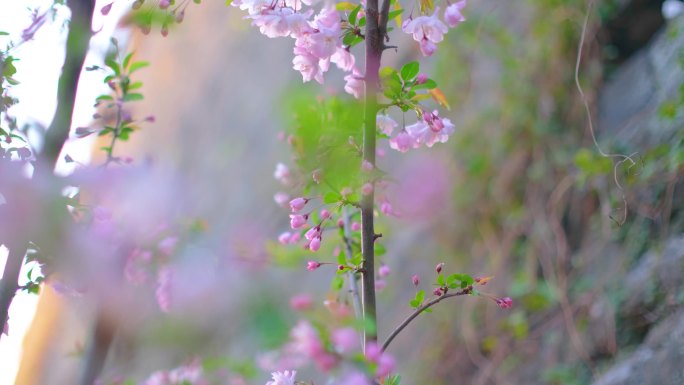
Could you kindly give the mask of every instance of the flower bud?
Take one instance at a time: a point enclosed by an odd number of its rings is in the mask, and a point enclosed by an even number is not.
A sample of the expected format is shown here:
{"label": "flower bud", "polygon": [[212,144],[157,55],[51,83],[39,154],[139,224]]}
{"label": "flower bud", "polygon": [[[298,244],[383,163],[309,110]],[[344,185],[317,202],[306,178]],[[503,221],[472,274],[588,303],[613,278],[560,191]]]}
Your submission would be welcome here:
{"label": "flower bud", "polygon": [[437,274],[441,273],[444,266],[444,265],[443,261],[442,263],[437,264],[435,269]]}
{"label": "flower bud", "polygon": [[420,283],[420,279],[418,275],[416,274],[412,276],[412,281],[414,285],[414,286],[418,286]]}
{"label": "flower bud", "polygon": [[316,261],[308,261],[307,266],[307,270],[312,271],[318,269],[321,265],[322,264]]}

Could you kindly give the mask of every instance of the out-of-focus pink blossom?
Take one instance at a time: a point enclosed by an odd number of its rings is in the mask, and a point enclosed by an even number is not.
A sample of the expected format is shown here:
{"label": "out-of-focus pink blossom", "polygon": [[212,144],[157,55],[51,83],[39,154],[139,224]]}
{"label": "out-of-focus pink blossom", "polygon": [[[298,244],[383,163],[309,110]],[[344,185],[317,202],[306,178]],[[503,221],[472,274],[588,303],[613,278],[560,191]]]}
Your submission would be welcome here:
{"label": "out-of-focus pink blossom", "polygon": [[312,307],[313,301],[312,297],[309,294],[303,293],[302,294],[298,294],[291,297],[289,303],[292,309],[300,311],[309,309]]}
{"label": "out-of-focus pink blossom", "polygon": [[174,251],[178,242],[178,238],[176,237],[167,237],[163,239],[157,244],[157,249],[165,255],[170,256]]}
{"label": "out-of-focus pink blossom", "polygon": [[295,375],[296,377],[296,371],[286,371],[288,370],[282,372],[278,371],[272,373],[272,381],[267,382],[266,385],[296,385]]}
{"label": "out-of-focus pink blossom", "polygon": [[308,219],[308,215],[291,214],[290,216],[291,220],[290,222],[292,229],[297,229],[302,227],[306,224]]}
{"label": "out-of-focus pink blossom", "polygon": [[276,169],[274,173],[274,178],[284,184],[288,184],[290,179],[290,173],[289,169],[286,165],[282,163],[278,163],[276,166]]}
{"label": "out-of-focus pink blossom", "polygon": [[352,328],[348,327],[345,328],[337,329],[333,331],[331,335],[331,339],[336,351],[342,354],[346,354],[351,352],[355,350],[359,345],[360,338],[358,332]]}
{"label": "out-of-focus pink blossom", "polygon": [[508,309],[512,307],[513,303],[512,299],[509,297],[505,297],[503,298],[499,298],[495,300],[495,301],[500,308],[504,309]]}
{"label": "out-of-focus pink blossom", "polygon": [[462,1],[457,1],[451,4],[445,9],[444,18],[447,25],[452,28],[455,27],[462,22],[466,20],[464,16],[461,14],[461,10],[466,6],[466,0],[460,0]]}
{"label": "out-of-focus pink blossom", "polygon": [[366,183],[362,186],[361,191],[363,195],[370,195],[374,190],[373,184],[371,183]]}
{"label": "out-of-focus pink blossom", "polygon": [[382,350],[380,346],[375,342],[369,342],[366,346],[364,354],[366,359],[372,362],[377,362],[382,354]]}
{"label": "out-of-focus pink blossom", "polygon": [[331,213],[326,209],[322,209],[319,214],[321,220],[325,220],[330,218],[331,217]]}
{"label": "out-of-focus pink blossom", "polygon": [[381,279],[377,279],[374,283],[376,291],[383,291],[386,286],[386,281]]}
{"label": "out-of-focus pink blossom", "polygon": [[307,321],[301,319],[290,332],[291,343],[290,346],[293,352],[305,355],[311,358],[315,358],[325,353],[323,344],[316,329]]}
{"label": "out-of-focus pink blossom", "polygon": [[173,278],[173,270],[169,267],[164,267],[159,270],[157,280],[156,298],[159,308],[164,312],[169,312],[171,308],[172,302],[171,292],[172,288]]}
{"label": "out-of-focus pink blossom", "polygon": [[394,371],[395,367],[395,361],[393,357],[388,354],[389,353],[384,352],[380,356],[377,361],[376,378],[383,378],[389,375]]}
{"label": "out-of-focus pink blossom", "polygon": [[416,85],[424,84],[427,81],[428,77],[425,73],[419,73],[416,77],[415,81]]}
{"label": "out-of-focus pink blossom", "polygon": [[279,206],[286,207],[287,204],[290,199],[290,197],[287,193],[281,192],[277,192],[274,196],[274,200]]}
{"label": "out-of-focus pink blossom", "polygon": [[353,221],[350,227],[352,231],[360,231],[361,229],[361,225],[360,223],[355,221],[354,223]]}
{"label": "out-of-focus pink blossom", "polygon": [[334,383],[341,385],[370,385],[371,383],[367,376],[361,372],[357,371],[353,371],[355,372],[350,373],[344,377],[342,379],[339,383]]}
{"label": "out-of-focus pink blossom", "polygon": [[394,129],[399,125],[392,118],[387,115],[381,114],[377,114],[376,121],[377,129],[386,135],[390,136]]}
{"label": "out-of-focus pink blossom", "polygon": [[289,232],[282,232],[278,237],[278,242],[284,245],[289,244],[292,234]]}
{"label": "out-of-focus pink blossom", "polygon": [[363,94],[364,90],[364,82],[362,78],[362,74],[355,68],[354,68],[351,74],[347,75],[344,78],[345,82],[344,91],[352,95],[357,99],[360,99]]}
{"label": "out-of-focus pink blossom", "polygon": [[378,271],[378,275],[382,278],[385,278],[389,276],[391,271],[390,267],[388,265],[384,264],[383,264],[379,267]]}
{"label": "out-of-focus pink blossom", "polygon": [[394,138],[390,139],[390,147],[393,149],[403,153],[407,152],[410,149],[419,147],[419,143],[405,130],[401,130]]}
{"label": "out-of-focus pink blossom", "polygon": [[364,171],[368,172],[373,170],[374,168],[373,164],[370,162],[366,160],[363,160],[362,163],[361,169]]}

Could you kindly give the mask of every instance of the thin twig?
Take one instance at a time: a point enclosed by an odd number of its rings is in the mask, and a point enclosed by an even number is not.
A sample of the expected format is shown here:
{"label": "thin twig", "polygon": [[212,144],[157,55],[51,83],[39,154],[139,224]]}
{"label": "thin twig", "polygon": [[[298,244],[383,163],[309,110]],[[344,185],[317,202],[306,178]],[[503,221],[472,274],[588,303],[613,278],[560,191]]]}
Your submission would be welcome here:
{"label": "thin twig", "polygon": [[[359,293],[358,284],[355,276],[356,272],[350,269],[346,272],[349,290],[352,299],[352,303],[356,318],[360,320],[363,316],[363,310],[361,300]],[[349,215],[347,207],[345,206],[342,211],[343,221],[343,229],[345,249],[346,259],[350,263],[353,258],[353,250],[351,240],[351,235],[349,221]]]}
{"label": "thin twig", "polygon": [[447,294],[437,297],[426,303],[418,308],[410,315],[398,326],[394,329],[382,346],[382,350],[385,351],[389,345],[398,334],[420,314],[427,309],[431,307],[445,299],[460,296],[467,295],[472,293],[472,288],[467,288],[455,293]]}

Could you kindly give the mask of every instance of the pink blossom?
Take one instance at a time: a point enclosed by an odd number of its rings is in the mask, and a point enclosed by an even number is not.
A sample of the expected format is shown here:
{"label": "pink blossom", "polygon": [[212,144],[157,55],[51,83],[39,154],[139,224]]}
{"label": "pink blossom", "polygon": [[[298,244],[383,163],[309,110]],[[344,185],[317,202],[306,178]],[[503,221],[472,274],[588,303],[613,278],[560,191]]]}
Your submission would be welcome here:
{"label": "pink blossom", "polygon": [[341,381],[339,385],[370,385],[371,383],[364,373],[357,371],[355,371],[345,376]]}
{"label": "pink blossom", "polygon": [[346,75],[344,79],[346,83],[343,89],[348,93],[352,95],[357,99],[360,99],[363,94],[364,90],[364,82],[362,78],[362,74],[356,69],[353,69],[352,74]]}
{"label": "pink blossom", "polygon": [[290,196],[287,194],[283,192],[277,192],[274,196],[274,201],[280,206],[286,207],[287,202],[290,200]]}
{"label": "pink blossom", "polygon": [[388,277],[390,274],[391,270],[389,266],[384,264],[383,264],[379,267],[378,271],[378,275],[383,278]]}
{"label": "pink blossom", "polygon": [[419,120],[414,124],[406,127],[406,130],[411,137],[418,143],[431,147],[438,142],[445,143],[448,139],[449,135],[453,134],[455,128],[449,119],[443,118],[439,118],[436,111],[431,114],[424,114],[424,119]]}
{"label": "pink blossom", "polygon": [[435,269],[437,274],[441,273],[443,268],[445,264],[442,262],[437,264]]}
{"label": "pink blossom", "polygon": [[278,237],[278,242],[284,245],[288,244],[289,243],[292,236],[293,235],[289,232],[282,232]]}
{"label": "pink blossom", "polygon": [[381,114],[377,114],[376,121],[377,129],[386,135],[390,136],[394,130],[398,125],[392,118],[387,115]]}
{"label": "pink blossom", "polygon": [[324,353],[324,346],[315,328],[307,321],[301,319],[291,331],[290,334],[291,341],[290,348],[296,353],[302,354],[311,358],[317,357]]}
{"label": "pink blossom", "polygon": [[426,57],[432,56],[437,49],[437,47],[435,43],[429,40],[425,39],[419,42],[419,47],[422,54]]}
{"label": "pink blossom", "polygon": [[260,32],[270,38],[289,36],[291,34],[295,36],[299,36],[312,31],[312,29],[307,22],[307,18],[311,16],[311,12],[304,13],[296,12],[292,8],[283,7],[285,8],[266,9],[257,14],[248,17],[253,19],[253,25],[260,27]]}
{"label": "pink blossom", "polygon": [[289,183],[290,173],[289,169],[286,165],[282,163],[278,163],[276,166],[276,169],[274,173],[274,178],[284,184],[288,184]]}
{"label": "pink blossom", "polygon": [[418,148],[419,144],[407,131],[403,130],[398,133],[395,137],[390,140],[390,146],[391,148],[403,153],[407,152],[410,148]]}
{"label": "pink blossom", "polygon": [[394,370],[395,366],[395,362],[394,358],[387,353],[382,353],[377,361],[376,378],[383,378],[391,374]]}
{"label": "pink blossom", "polygon": [[308,199],[302,197],[298,197],[290,201],[289,204],[292,211],[293,212],[297,212],[304,208],[308,201]]}
{"label": "pink blossom", "polygon": [[417,85],[423,84],[427,81],[428,77],[425,73],[420,73],[416,76],[415,83]]}
{"label": "pink blossom", "polygon": [[358,347],[359,343],[359,334],[353,328],[347,327],[345,328],[337,329],[332,332],[331,336],[331,340],[337,352],[344,354],[351,352]]}
{"label": "pink blossom", "polygon": [[361,170],[368,172],[373,170],[374,168],[373,164],[370,162],[364,159],[362,162]]}
{"label": "pink blossom", "polygon": [[374,281],[376,291],[382,291],[386,286],[386,281],[381,279],[378,279]]}
{"label": "pink blossom", "polygon": [[290,223],[292,229],[297,229],[302,227],[306,224],[308,219],[308,215],[291,214],[290,217],[291,218]]}
{"label": "pink blossom", "polygon": [[495,300],[495,301],[500,308],[503,309],[508,309],[512,307],[513,303],[511,298],[509,297],[505,297],[503,298],[499,298]]}
{"label": "pink blossom", "polygon": [[362,194],[368,196],[366,195],[370,195],[373,192],[374,188],[372,183],[366,183],[362,186],[361,190]]}
{"label": "pink blossom", "polygon": [[315,226],[308,230],[305,234],[305,238],[310,241],[316,237],[319,237],[321,234],[321,230],[320,226]]}
{"label": "pink blossom", "polygon": [[146,265],[150,260],[153,254],[148,251],[142,251],[136,248],[128,255],[124,269],[124,275],[127,280],[128,281],[135,284],[142,284],[146,282],[148,278],[148,275],[145,269]]}
{"label": "pink blossom", "polygon": [[170,5],[170,0],[160,0],[159,4],[159,8],[161,9],[165,9],[169,7]]}
{"label": "pink blossom", "polygon": [[397,217],[400,215],[394,211],[392,205],[386,200],[381,203],[380,212],[385,215],[388,216],[393,216]]}
{"label": "pink blossom", "polygon": [[321,245],[322,238],[319,236],[312,239],[309,244],[309,249],[313,252],[315,252],[319,250]]}
{"label": "pink blossom", "polygon": [[[432,16],[420,16],[414,19],[409,19],[402,25],[402,29],[405,33],[412,34],[414,40],[421,43],[421,50],[425,56],[431,55],[434,50],[434,44],[443,41],[443,35],[448,32],[448,27],[436,16],[439,10],[438,6]],[[424,47],[428,49],[429,54],[423,51]],[[425,42],[429,42],[432,47],[431,47]]]}
{"label": "pink blossom", "polygon": [[176,237],[167,237],[163,239],[157,244],[157,249],[167,256],[170,256],[174,251],[178,242],[178,238]]}
{"label": "pink blossom", "polygon": [[317,269],[321,266],[321,263],[314,261],[308,261],[307,266],[307,270],[312,271],[316,270]]}
{"label": "pink blossom", "polygon": [[352,71],[355,65],[355,58],[348,49],[341,47],[337,47],[336,51],[331,57],[331,62],[336,64],[338,68],[345,72],[349,72]]}
{"label": "pink blossom", "polygon": [[381,356],[382,354],[382,350],[380,346],[375,342],[369,342],[366,346],[364,353],[365,356],[367,360],[373,362],[377,362]]}
{"label": "pink blossom", "polygon": [[312,297],[308,294],[298,294],[290,298],[290,302],[289,303],[291,308],[299,311],[306,310],[312,307],[313,301]]}
{"label": "pink blossom", "polygon": [[232,5],[238,7],[242,10],[247,10],[250,15],[258,15],[261,11],[270,7],[271,1],[269,0],[233,0]]}
{"label": "pink blossom", "polygon": [[301,240],[301,236],[300,233],[296,232],[292,234],[289,241],[290,244],[295,244]]}
{"label": "pink blossom", "polygon": [[266,385],[295,385],[296,383],[295,379],[296,371],[286,371],[288,370],[282,372],[278,371],[272,373],[272,381],[267,382]]}
{"label": "pink blossom", "polygon": [[418,286],[420,283],[420,279],[418,275],[416,274],[412,276],[412,283],[416,286]]}
{"label": "pink blossom", "polygon": [[324,81],[323,76],[324,71],[319,64],[319,59],[313,55],[306,49],[295,45],[294,52],[295,56],[293,60],[293,68],[301,73],[304,82],[308,82],[313,79],[317,81],[318,83],[323,84]]}
{"label": "pink blossom", "polygon": [[327,219],[331,217],[331,213],[326,209],[322,209],[320,212],[319,217],[320,215],[321,220],[323,220]]}
{"label": "pink blossom", "polygon": [[461,10],[466,6],[466,0],[461,0],[449,5],[445,10],[444,17],[447,25],[452,28],[455,27],[462,22],[466,20],[464,16],[461,14]]}
{"label": "pink blossom", "polygon": [[353,221],[350,227],[352,231],[360,231],[361,229],[361,224],[359,222]]}
{"label": "pink blossom", "polygon": [[157,280],[156,297],[159,308],[164,312],[169,312],[171,307],[171,287],[173,279],[173,270],[169,267],[164,267],[159,270]]}

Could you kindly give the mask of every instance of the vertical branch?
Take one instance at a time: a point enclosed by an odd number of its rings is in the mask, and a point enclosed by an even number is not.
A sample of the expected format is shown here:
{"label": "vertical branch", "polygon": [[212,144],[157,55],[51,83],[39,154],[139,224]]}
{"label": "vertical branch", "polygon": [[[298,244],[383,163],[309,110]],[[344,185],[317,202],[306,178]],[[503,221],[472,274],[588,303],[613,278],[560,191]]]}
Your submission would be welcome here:
{"label": "vertical branch", "polygon": [[[356,277],[356,272],[349,270],[347,273],[347,278],[349,290],[352,298],[352,302],[356,318],[360,320],[363,316],[363,310]],[[348,210],[346,206],[343,209],[343,228],[346,260],[350,262],[353,258],[353,250],[351,241],[351,237]]]}
{"label": "vertical branch", "polygon": [[46,174],[51,174],[57,162],[63,146],[67,139],[72,121],[72,116],[79,79],[88,49],[90,39],[92,35],[91,25],[95,2],[91,0],[69,0],[68,5],[71,11],[71,16],[69,32],[67,37],[65,61],[58,85],[58,102],[54,117],[46,134],[43,149],[41,154],[42,162],[37,169]]}
{"label": "vertical branch", "polygon": [[[377,95],[379,90],[379,71],[386,33],[387,15],[385,11],[389,9],[389,0],[383,0],[382,11],[379,10],[378,0],[367,0],[366,7],[366,19],[365,40],[366,46],[365,61],[365,87],[363,143],[363,160],[375,166],[376,140],[376,117],[378,109]],[[364,315],[366,323],[366,328],[364,334],[364,349],[368,342],[377,341],[377,330],[376,301],[374,276],[375,272],[374,261],[374,243],[375,239],[374,224],[374,191],[370,194],[363,196],[361,203],[362,237],[362,253],[363,257],[362,272],[362,284]],[[385,13],[383,17],[381,13]]]}
{"label": "vertical branch", "polygon": [[24,253],[19,252],[19,250],[25,250],[24,245],[18,242],[14,242],[14,243],[6,245],[9,249],[9,253],[0,284],[0,340],[2,337],[2,330],[8,319],[9,308],[13,298],[18,288],[18,280],[24,256]]}

